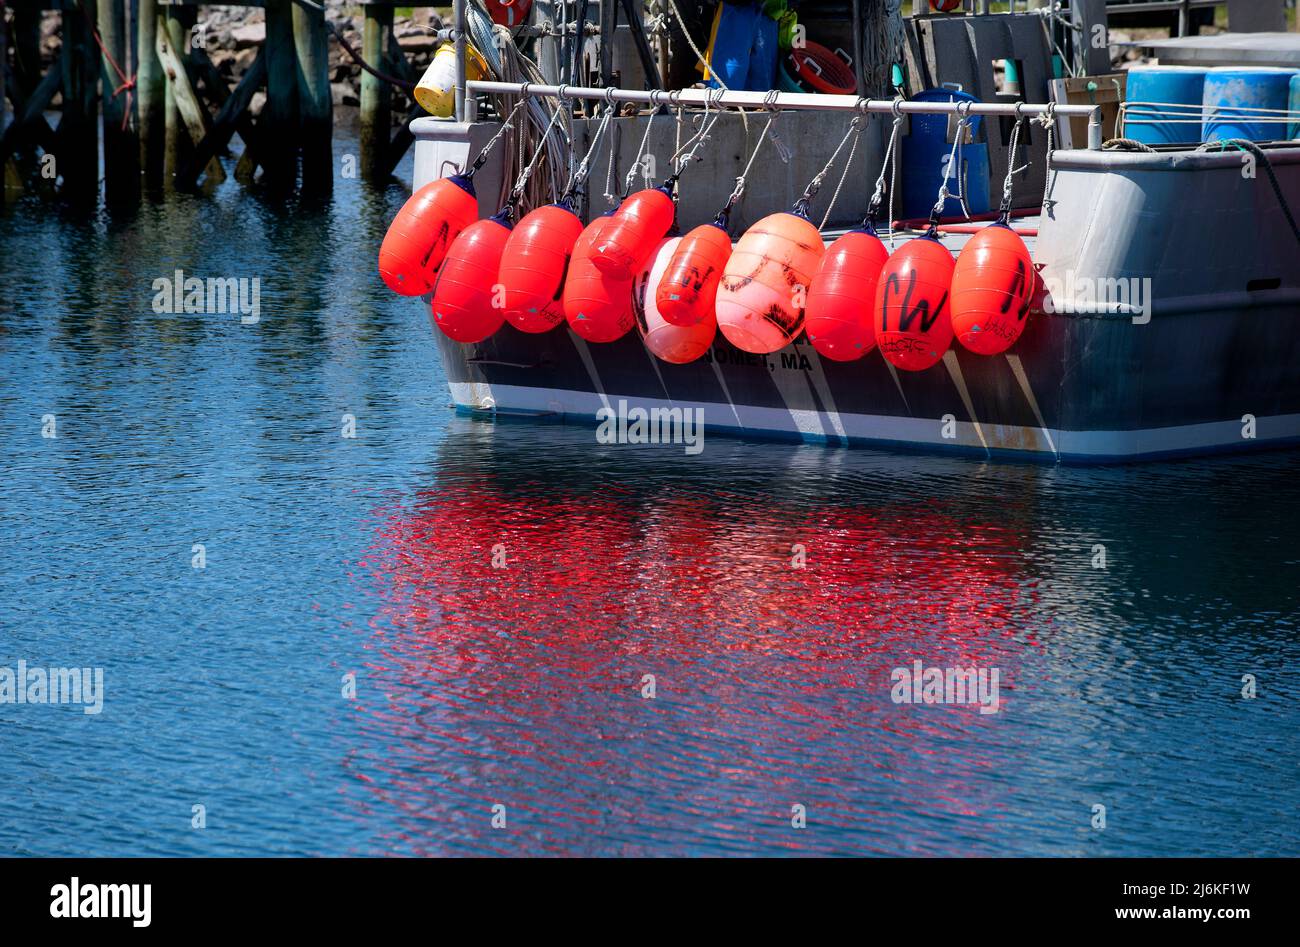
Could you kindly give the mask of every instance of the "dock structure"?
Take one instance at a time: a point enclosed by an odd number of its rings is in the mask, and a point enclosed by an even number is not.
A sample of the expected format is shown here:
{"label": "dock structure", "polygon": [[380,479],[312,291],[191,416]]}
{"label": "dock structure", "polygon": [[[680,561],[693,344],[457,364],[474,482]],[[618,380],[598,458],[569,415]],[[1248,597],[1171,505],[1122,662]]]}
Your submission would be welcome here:
{"label": "dock structure", "polygon": [[[221,161],[237,133],[244,147],[234,172],[236,179],[249,184],[261,168],[261,182],[271,188],[327,192],[335,176],[332,142],[334,121],[329,56],[333,29],[319,0],[236,0],[224,4],[264,9],[266,37],[234,89],[208,57],[203,37],[202,6],[197,0],[0,0],[12,18],[0,17],[0,64],[0,109],[0,202],[35,186],[77,203],[93,203],[100,197],[100,142],[103,146],[102,195],[108,205],[127,204],[167,189],[189,190],[226,179]],[[359,174],[372,181],[386,181],[412,140],[403,128],[393,133],[394,90],[408,95],[419,77],[393,33],[395,2],[364,0],[363,48],[347,50],[368,65],[361,77]],[[60,53],[48,70],[41,66],[41,21],[48,10],[59,14]],[[45,115],[59,99],[61,112],[56,126]],[[259,91],[266,99],[257,116],[249,109]]]}

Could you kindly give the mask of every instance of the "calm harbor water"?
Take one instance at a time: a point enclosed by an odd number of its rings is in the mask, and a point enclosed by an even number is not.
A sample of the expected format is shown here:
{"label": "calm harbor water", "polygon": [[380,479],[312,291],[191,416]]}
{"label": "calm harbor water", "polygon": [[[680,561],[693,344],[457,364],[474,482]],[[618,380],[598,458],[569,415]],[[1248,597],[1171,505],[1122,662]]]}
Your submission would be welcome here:
{"label": "calm harbor water", "polygon": [[[598,446],[592,430],[454,417],[423,305],[389,295],[374,270],[375,249],[407,190],[341,179],[332,201],[281,207],[236,186],[88,221],[31,201],[0,213],[0,666],[103,667],[104,711],[0,702],[0,855],[650,854],[1295,855],[1300,849],[1300,636],[1300,454],[1083,470],[710,439],[696,458],[675,447]],[[914,664],[999,669],[1000,709],[894,703],[890,672]],[[175,273],[260,280],[260,317],[154,312],[155,282]],[[1243,675],[1254,675],[1258,697],[1243,699]],[[806,828],[791,827],[793,805],[806,808]]]}

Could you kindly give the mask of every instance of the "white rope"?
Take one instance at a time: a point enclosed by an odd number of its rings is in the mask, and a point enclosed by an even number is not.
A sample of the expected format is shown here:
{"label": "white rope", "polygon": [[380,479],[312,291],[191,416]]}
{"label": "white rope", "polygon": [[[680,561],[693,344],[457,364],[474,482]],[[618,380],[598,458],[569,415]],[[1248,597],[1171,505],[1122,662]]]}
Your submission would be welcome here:
{"label": "white rope", "polygon": [[1028,168],[1028,163],[1018,169],[1015,165],[1020,137],[1024,119],[1017,115],[1010,141],[1007,172],[1003,184],[1003,191],[1000,211],[1004,214],[1008,213],[1012,208],[1013,176]]}
{"label": "white rope", "polygon": [[1049,199],[1052,172],[1051,163],[1052,153],[1054,146],[1055,118],[1055,103],[1048,103],[1045,111],[1036,120],[1046,129],[1047,139],[1044,190],[1041,209],[1043,214],[1048,214],[1051,203]]}
{"label": "white rope", "polygon": [[624,181],[624,194],[630,193],[633,183],[638,172],[641,168],[641,163],[653,125],[654,120],[659,110],[653,103],[654,94],[652,91],[652,109],[638,149]]}
{"label": "white rope", "polygon": [[781,112],[775,105],[777,92],[770,90],[765,98],[765,106],[769,112],[769,117],[742,172],[737,178],[733,190],[719,215],[719,219],[724,218],[735,206],[740,200],[745,192],[748,175],[764,142],[769,136],[774,122]]}
{"label": "white rope", "polygon": [[839,143],[826,164],[814,177],[805,189],[802,195],[795,203],[795,212],[800,213],[806,213],[811,202],[816,196],[821,187],[824,180],[837,159],[839,154],[849,139],[859,131],[861,123],[861,114],[854,117],[850,124],[849,129]]}
{"label": "white rope", "polygon": [[[697,153],[704,143],[710,139],[710,133],[722,114],[720,109],[709,119],[710,101],[716,98],[711,95],[706,98],[705,109],[701,122],[701,129],[689,138],[684,146],[680,144],[670,160],[674,175],[679,175],[694,160]],[[722,90],[716,90],[718,98],[722,95]],[[682,153],[688,149],[687,154]]]}
{"label": "white rope", "polygon": [[862,129],[859,125],[848,156],[840,178],[828,204],[818,230],[825,229],[835,204],[840,194],[852,164],[856,151],[861,139]]}
{"label": "white rope", "polygon": [[613,108],[606,108],[603,117],[594,134],[589,148],[569,180],[561,199],[571,198],[578,188],[586,178],[589,172],[591,159],[609,125],[614,112]]}
{"label": "white rope", "polygon": [[964,203],[964,193],[953,195],[948,188],[949,177],[961,175],[960,167],[957,163],[957,155],[966,131],[970,125],[970,102],[958,102],[958,122],[951,151],[945,169],[937,200],[931,212],[932,221],[937,221],[942,215],[943,209],[949,197],[956,197]]}
{"label": "white rope", "polygon": [[532,158],[523,169],[511,192],[511,200],[507,203],[514,204],[522,197],[526,186],[540,157],[546,151],[550,133],[564,113],[563,102],[558,100],[550,121]]}
{"label": "white rope", "polygon": [[886,174],[891,173],[889,217],[888,224],[889,236],[892,248],[894,239],[893,216],[893,200],[897,176],[897,165],[898,143],[905,118],[901,110],[902,96],[894,98],[892,110],[893,120],[889,139],[879,175],[876,181],[872,197],[869,203],[868,220],[874,225],[874,219],[884,195]]}

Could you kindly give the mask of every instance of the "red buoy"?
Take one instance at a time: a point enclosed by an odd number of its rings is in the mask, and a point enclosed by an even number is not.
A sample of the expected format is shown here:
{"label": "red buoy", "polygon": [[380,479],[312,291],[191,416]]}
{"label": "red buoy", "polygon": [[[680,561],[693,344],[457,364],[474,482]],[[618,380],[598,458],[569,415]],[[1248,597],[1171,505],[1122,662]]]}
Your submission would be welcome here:
{"label": "red buoy", "polygon": [[593,261],[594,247],[609,227],[613,226],[613,216],[605,215],[596,219],[583,231],[574,248],[563,290],[563,308],[566,320],[575,333],[588,342],[603,343],[616,341],[630,330],[634,322],[631,298],[632,276],[622,277],[602,271]]}
{"label": "red buoy", "polygon": [[879,277],[890,253],[873,230],[857,229],[848,232],[833,242],[826,252],[809,289],[805,310],[805,330],[813,346],[820,355],[836,361],[852,361],[869,352],[876,345],[876,315],[873,309]]}
{"label": "red buoy", "polygon": [[952,326],[956,338],[967,349],[980,355],[997,355],[1011,347],[1024,329],[1034,288],[1035,276],[1031,254],[1021,237],[1004,223],[999,222],[980,230],[961,250],[953,273],[950,305]]}
{"label": "red buoy", "polygon": [[826,250],[816,226],[798,213],[780,212],[761,219],[742,235],[726,264],[715,303],[718,328],[732,345],[750,354],[771,354],[791,343],[802,329],[807,288]]}
{"label": "red buoy", "polygon": [[666,186],[643,190],[625,199],[612,217],[613,224],[605,228],[593,249],[592,260],[599,269],[614,276],[630,280],[646,261],[673,224],[675,208],[670,189]]}
{"label": "red buoy", "polygon": [[686,238],[674,236],[662,240],[660,245],[635,278],[633,286],[633,306],[639,330],[646,348],[659,359],[672,364],[685,364],[693,361],[705,354],[713,343],[716,332],[716,321],[711,308],[700,321],[690,326],[683,326],[666,322],[657,305],[657,290]]}
{"label": "red buoy", "polygon": [[380,249],[378,264],[381,277],[391,290],[402,295],[415,296],[429,292],[436,281],[437,271],[450,245],[461,232],[478,218],[478,205],[471,179],[459,174],[431,182],[418,190],[408,199],[390,224]]}
{"label": "red buoy", "polygon": [[659,313],[668,324],[684,327],[694,326],[704,321],[714,321],[714,306],[720,280],[732,250],[731,238],[721,223],[708,223],[696,227],[681,239],[656,290],[655,301]]}
{"label": "red buoy", "polygon": [[482,341],[497,331],[504,322],[504,310],[496,296],[497,274],[500,259],[511,231],[507,214],[503,212],[491,218],[474,222],[459,235],[448,250],[433,291],[432,311],[435,324],[449,337],[458,342],[473,343]]}
{"label": "red buoy", "polygon": [[513,28],[522,24],[527,17],[530,9],[532,0],[488,0],[487,4],[489,15],[494,23]]}
{"label": "red buoy", "polygon": [[879,316],[877,343],[883,356],[898,369],[918,371],[931,367],[940,360],[951,344],[953,332],[948,306],[951,281],[955,262],[950,252],[934,237],[927,235],[909,241],[890,256],[880,273],[874,310]]}
{"label": "red buoy", "polygon": [[506,322],[526,333],[547,332],[564,321],[562,295],[568,264],[576,243],[583,230],[582,221],[566,205],[557,204],[537,208],[526,215],[511,232],[500,261],[498,276],[503,292]]}

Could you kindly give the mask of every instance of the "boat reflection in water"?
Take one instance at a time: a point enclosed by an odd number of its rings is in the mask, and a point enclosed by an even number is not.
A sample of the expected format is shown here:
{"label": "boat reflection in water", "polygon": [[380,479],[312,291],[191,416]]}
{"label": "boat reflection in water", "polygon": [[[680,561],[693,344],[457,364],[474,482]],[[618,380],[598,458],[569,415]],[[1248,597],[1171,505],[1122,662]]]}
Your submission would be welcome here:
{"label": "boat reflection in water", "polygon": [[[1099,716],[1116,714],[1113,698],[1079,695],[1118,663],[1106,644],[1082,633],[1062,662],[1048,654],[1056,632],[1115,623],[1115,591],[1093,566],[1087,532],[1058,530],[1056,469],[711,439],[697,458],[672,447],[597,446],[590,430],[458,420],[438,454],[436,480],[415,496],[376,511],[379,531],[360,572],[375,597],[365,690],[384,695],[363,727],[378,745],[348,762],[369,789],[361,805],[385,807],[398,829],[378,845],[419,853],[679,854],[801,851],[835,853],[1058,853],[1087,850],[1089,789],[1106,763],[1095,743]],[[998,670],[997,713],[976,705],[913,706],[891,700],[891,672],[920,660],[925,667]],[[792,828],[796,804],[805,807],[807,829]],[[504,806],[505,828],[491,826],[494,805]]]}

